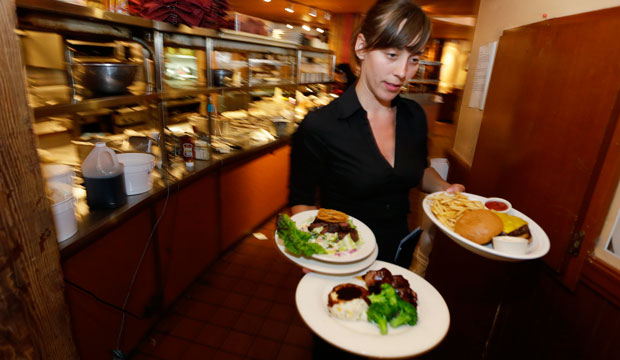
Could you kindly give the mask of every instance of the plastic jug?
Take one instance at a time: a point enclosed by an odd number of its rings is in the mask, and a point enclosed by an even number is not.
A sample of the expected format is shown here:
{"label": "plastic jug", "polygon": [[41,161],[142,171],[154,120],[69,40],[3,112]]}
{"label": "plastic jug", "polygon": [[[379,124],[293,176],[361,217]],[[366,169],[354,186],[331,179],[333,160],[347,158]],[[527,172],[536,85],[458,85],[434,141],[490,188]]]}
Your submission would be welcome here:
{"label": "plastic jug", "polygon": [[97,142],[95,146],[82,163],[82,172],[87,195],[87,202],[90,208],[114,208],[127,203],[127,197],[125,187],[124,173],[123,164],[119,162],[114,151],[106,146],[104,142]]}

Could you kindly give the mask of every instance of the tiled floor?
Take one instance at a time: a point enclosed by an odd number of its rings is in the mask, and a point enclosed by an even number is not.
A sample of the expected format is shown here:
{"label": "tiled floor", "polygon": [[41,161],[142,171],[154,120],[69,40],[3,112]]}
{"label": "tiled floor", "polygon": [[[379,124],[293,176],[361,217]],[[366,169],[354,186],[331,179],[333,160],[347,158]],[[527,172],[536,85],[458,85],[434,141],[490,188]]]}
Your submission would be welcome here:
{"label": "tiled floor", "polygon": [[297,312],[294,299],[296,286],[303,275],[301,269],[280,255],[274,245],[275,217],[256,230],[268,236],[268,240],[259,240],[250,235],[211,265],[175,305],[170,314],[156,325],[155,329],[140,346],[132,358],[136,360],[153,359],[301,359],[323,358],[323,353],[340,352],[318,339],[305,324]]}

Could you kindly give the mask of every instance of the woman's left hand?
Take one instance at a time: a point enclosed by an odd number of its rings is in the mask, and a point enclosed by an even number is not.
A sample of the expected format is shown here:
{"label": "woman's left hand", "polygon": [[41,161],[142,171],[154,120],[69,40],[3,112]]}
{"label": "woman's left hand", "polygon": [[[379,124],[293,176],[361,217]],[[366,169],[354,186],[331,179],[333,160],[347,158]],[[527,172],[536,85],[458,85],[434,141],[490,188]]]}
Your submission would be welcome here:
{"label": "woman's left hand", "polygon": [[448,193],[463,192],[465,191],[465,186],[461,184],[451,184],[446,188],[443,190]]}

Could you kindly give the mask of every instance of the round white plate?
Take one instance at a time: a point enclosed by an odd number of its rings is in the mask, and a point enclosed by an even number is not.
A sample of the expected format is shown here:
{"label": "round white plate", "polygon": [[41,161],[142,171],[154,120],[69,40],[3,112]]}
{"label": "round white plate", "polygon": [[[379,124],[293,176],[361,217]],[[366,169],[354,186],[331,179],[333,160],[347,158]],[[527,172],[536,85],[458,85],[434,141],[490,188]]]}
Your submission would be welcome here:
{"label": "round white plate", "polygon": [[[378,261],[369,269],[376,270],[386,267],[393,275],[401,275],[409,281],[410,286],[418,295],[418,323],[413,326],[406,325],[396,328],[388,327],[388,335],[381,335],[377,325],[366,321],[350,321],[338,319],[330,316],[327,307],[328,294],[336,285],[344,283],[352,283],[366,287],[361,279],[352,276],[346,277],[337,277],[311,273],[306,274],[299,283],[296,292],[296,302],[299,313],[308,326],[319,336],[333,345],[347,351],[364,356],[376,358],[395,358],[419,355],[431,350],[443,340],[449,328],[450,318],[448,307],[439,292],[428,282],[416,274],[404,268],[386,262]],[[354,275],[363,275],[367,270]]]}
{"label": "round white plate", "polygon": [[320,261],[312,258],[307,258],[302,256],[298,257],[294,256],[287,251],[283,245],[279,244],[276,239],[276,244],[278,248],[288,259],[301,266],[315,272],[331,275],[344,275],[356,273],[369,268],[375,261],[378,255],[378,247],[376,246],[369,256],[360,261],[351,263],[336,263]]}
{"label": "round white plate", "polygon": [[[321,254],[316,254],[312,256],[312,258],[326,262],[341,263],[349,263],[361,261],[371,255],[376,247],[376,240],[374,235],[368,226],[350,215],[349,217],[353,224],[357,229],[360,243],[355,251],[351,253]],[[315,218],[318,210],[310,210],[294,214],[291,218],[296,224],[298,228],[304,225],[310,224]],[[281,243],[278,240],[277,230],[275,236],[276,243]]]}
{"label": "round white plate", "polygon": [[[451,230],[439,221],[432,212],[429,198],[441,192],[437,192],[426,196],[423,202],[423,208],[426,214],[434,223],[444,233],[458,244],[466,249],[484,257],[495,260],[516,262],[517,261],[537,259],[546,255],[550,248],[550,242],[548,237],[542,228],[534,221],[522,213],[513,208],[507,213],[519,217],[527,222],[532,237],[525,254],[518,255],[500,252],[494,249],[491,244],[484,245],[480,245],[469,240]],[[461,193],[466,196],[471,200],[484,202],[488,198],[468,193]]]}

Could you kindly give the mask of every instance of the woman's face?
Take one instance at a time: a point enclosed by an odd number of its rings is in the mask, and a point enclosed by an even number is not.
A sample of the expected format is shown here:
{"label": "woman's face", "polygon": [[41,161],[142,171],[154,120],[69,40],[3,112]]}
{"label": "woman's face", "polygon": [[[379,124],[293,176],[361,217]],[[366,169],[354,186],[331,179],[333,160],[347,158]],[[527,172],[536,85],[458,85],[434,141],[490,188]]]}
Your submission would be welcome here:
{"label": "woman's face", "polygon": [[405,85],[407,81],[413,77],[418,70],[420,56],[417,54],[412,54],[404,49],[387,48],[365,51],[357,55],[362,59],[360,80],[364,82],[370,92],[381,102],[390,102],[397,96],[400,91],[401,86]]}

